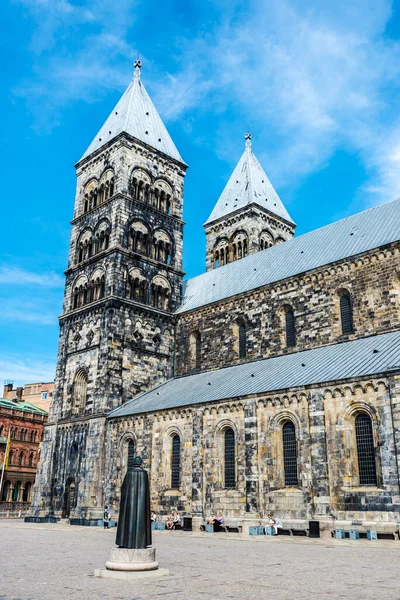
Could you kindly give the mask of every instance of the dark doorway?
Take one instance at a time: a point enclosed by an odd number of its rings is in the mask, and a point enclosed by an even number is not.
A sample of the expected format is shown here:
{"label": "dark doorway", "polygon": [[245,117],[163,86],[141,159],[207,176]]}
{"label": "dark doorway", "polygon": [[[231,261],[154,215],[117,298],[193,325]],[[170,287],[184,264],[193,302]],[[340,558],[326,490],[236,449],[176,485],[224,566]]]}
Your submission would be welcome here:
{"label": "dark doorway", "polygon": [[75,480],[68,480],[65,488],[64,497],[63,509],[62,514],[62,518],[69,518],[71,511],[75,508],[76,504],[75,484]]}

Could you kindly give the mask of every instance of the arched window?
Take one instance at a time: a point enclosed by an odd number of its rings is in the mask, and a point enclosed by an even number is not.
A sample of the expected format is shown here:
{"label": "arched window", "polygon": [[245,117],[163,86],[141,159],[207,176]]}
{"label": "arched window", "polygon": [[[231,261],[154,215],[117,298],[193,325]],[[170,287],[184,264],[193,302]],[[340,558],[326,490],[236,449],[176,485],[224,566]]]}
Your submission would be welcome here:
{"label": "arched window", "polygon": [[282,428],[283,448],[284,470],[285,486],[294,487],[298,487],[297,458],[297,447],[295,427],[291,421],[287,421]]}
{"label": "arched window", "polygon": [[132,468],[134,464],[135,452],[135,447],[134,442],[133,440],[129,440],[128,443],[128,457],[127,464],[128,470]]}
{"label": "arched window", "polygon": [[29,455],[29,466],[31,467],[33,466],[34,456],[33,452],[32,451]]}
{"label": "arched window", "polygon": [[24,455],[22,450],[19,454],[18,463],[19,466],[22,466],[23,465],[23,461]]}
{"label": "arched window", "polygon": [[180,438],[178,434],[174,434],[172,438],[171,461],[171,489],[180,489],[180,463],[181,455],[180,457],[181,449],[181,445]]}
{"label": "arched window", "polygon": [[0,437],[3,437],[3,433],[4,427],[3,425],[0,425]]}
{"label": "arched window", "polygon": [[295,319],[293,310],[290,308],[288,308],[285,313],[285,318],[286,340],[286,347],[295,347],[296,343]]}
{"label": "arched window", "polygon": [[357,448],[359,479],[359,484],[362,486],[377,486],[376,466],[372,422],[371,418],[366,413],[360,413],[355,420],[355,427]]}
{"label": "arched window", "polygon": [[20,492],[21,486],[21,481],[17,481],[14,486],[12,497],[12,501],[16,503],[19,499]]}
{"label": "arched window", "polygon": [[234,432],[232,428],[227,428],[224,433],[224,487],[228,489],[236,487],[235,443],[235,436]]}
{"label": "arched window", "polygon": [[348,292],[343,292],[340,296],[340,311],[341,319],[342,335],[347,335],[353,333],[354,329],[353,324],[353,320],[351,300],[350,296]]}
{"label": "arched window", "polygon": [[245,323],[240,323],[239,326],[239,358],[242,359],[246,358],[247,352],[247,344],[246,327]]}
{"label": "arched window", "polygon": [[73,385],[72,396],[72,408],[77,412],[83,412],[85,408],[87,397],[87,386],[88,380],[87,373],[83,369],[79,369],[75,376]]}

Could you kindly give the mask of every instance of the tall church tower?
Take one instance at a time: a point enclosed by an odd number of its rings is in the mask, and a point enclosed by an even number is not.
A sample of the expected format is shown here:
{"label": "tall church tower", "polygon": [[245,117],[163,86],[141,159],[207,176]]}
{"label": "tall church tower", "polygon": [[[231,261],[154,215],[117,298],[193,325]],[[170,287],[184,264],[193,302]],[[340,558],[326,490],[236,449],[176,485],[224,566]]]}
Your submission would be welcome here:
{"label": "tall church tower", "polygon": [[60,334],[55,393],[44,438],[33,501],[33,513],[39,516],[54,512],[58,516],[92,520],[99,518],[104,502],[103,492],[105,455],[104,444],[106,414],[133,396],[173,376],[174,310],[180,305],[182,288],[183,184],[187,166],[183,161],[145,89],[140,77],[141,62],[137,60],[132,82],[76,166],[77,185],[66,279],[63,313],[60,319]]}
{"label": "tall church tower", "polygon": [[211,214],[204,225],[206,236],[206,267],[207,271],[218,267],[264,249],[293,237],[296,225],[289,215],[278,195],[253,152],[251,144],[251,134],[247,132],[245,150],[226,185]]}

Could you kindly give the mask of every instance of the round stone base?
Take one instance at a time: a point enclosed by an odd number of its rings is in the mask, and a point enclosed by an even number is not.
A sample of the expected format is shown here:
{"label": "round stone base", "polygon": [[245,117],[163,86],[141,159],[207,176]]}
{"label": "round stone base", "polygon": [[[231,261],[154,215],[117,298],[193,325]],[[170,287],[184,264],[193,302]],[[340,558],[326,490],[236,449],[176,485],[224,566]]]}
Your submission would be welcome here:
{"label": "round stone base", "polygon": [[158,563],[155,559],[156,552],[155,548],[138,549],[116,548],[112,548],[110,552],[110,558],[105,565],[107,570],[120,571],[150,571],[158,569]]}

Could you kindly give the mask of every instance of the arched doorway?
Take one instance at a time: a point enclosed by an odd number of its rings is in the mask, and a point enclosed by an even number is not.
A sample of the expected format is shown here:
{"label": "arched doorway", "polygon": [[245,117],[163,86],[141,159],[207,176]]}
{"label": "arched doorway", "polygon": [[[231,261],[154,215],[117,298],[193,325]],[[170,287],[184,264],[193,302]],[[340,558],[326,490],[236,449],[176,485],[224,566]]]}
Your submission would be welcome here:
{"label": "arched doorway", "polygon": [[76,493],[75,480],[73,479],[68,480],[65,488],[64,497],[63,509],[62,514],[62,518],[69,518],[71,511],[75,508],[76,504]]}

